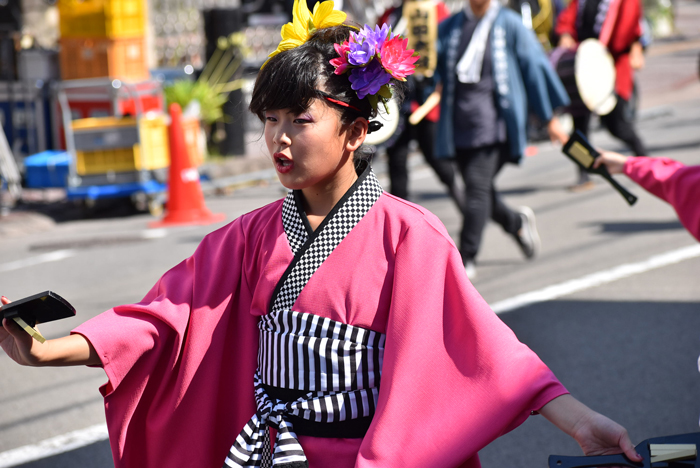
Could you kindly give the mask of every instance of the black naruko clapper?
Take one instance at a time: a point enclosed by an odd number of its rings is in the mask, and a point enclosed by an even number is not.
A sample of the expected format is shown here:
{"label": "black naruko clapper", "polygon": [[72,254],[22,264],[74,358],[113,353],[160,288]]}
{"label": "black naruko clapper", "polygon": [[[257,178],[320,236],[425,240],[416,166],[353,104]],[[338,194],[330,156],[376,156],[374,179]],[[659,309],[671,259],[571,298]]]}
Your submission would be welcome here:
{"label": "black naruko clapper", "polygon": [[631,193],[617,182],[610,174],[604,165],[594,169],[592,166],[595,160],[600,154],[589,142],[580,130],[576,130],[565,145],[562,150],[568,157],[587,172],[597,174],[606,179],[625,199],[630,206],[637,202],[637,197]]}
{"label": "black naruko clapper", "polygon": [[[647,439],[636,446],[636,450],[643,458],[643,462],[633,462],[622,454],[594,456],[572,456],[550,455],[548,462],[549,468],[586,468],[616,466],[636,468],[700,468],[700,460],[697,455],[697,448],[700,444],[700,432],[694,433],[666,436]],[[654,461],[654,458],[662,459],[658,455],[654,457],[650,445],[658,448],[659,444],[669,446],[678,445],[695,445],[695,456],[684,456],[678,459],[668,460],[669,456],[663,461]]]}

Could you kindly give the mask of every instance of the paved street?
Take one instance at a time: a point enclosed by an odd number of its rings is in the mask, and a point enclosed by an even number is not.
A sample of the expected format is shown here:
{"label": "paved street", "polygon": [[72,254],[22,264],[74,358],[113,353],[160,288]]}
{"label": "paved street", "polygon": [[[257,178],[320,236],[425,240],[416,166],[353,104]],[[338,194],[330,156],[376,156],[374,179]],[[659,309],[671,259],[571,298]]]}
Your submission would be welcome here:
{"label": "paved street", "polygon": [[[627,427],[635,443],[650,437],[698,431],[700,380],[697,361],[700,350],[700,256],[697,242],[684,230],[670,207],[619,175],[617,179],[640,199],[632,208],[601,178],[590,192],[572,193],[566,187],[575,182],[575,166],[549,143],[541,143],[535,156],[528,157],[520,167],[506,167],[497,182],[510,206],[527,205],[535,211],[543,245],[542,254],[532,261],[524,260],[515,243],[494,224],[488,225],[477,265],[478,275],[473,284],[491,305],[554,286],[554,298],[501,313],[500,317],[537,353],[577,398]],[[192,253],[201,239],[220,225],[148,230],[151,217],[113,209],[99,212],[92,219],[81,219],[73,209],[62,215],[58,222],[33,223],[34,229],[6,233],[0,241],[0,293],[14,299],[51,288],[68,299],[79,310],[77,318],[46,324],[40,329],[48,339],[64,335],[81,322],[114,305],[138,301],[162,273]],[[46,369],[20,368],[0,353],[0,466],[106,468],[112,466],[108,443],[104,440],[45,459],[20,464],[3,464],[3,454],[23,446],[104,423],[102,399],[97,388],[106,381],[103,370],[82,368]],[[665,42],[648,51],[648,66],[639,77],[642,100],[638,129],[653,156],[667,156],[689,164],[700,164],[700,85],[697,74],[700,33],[682,47]],[[536,415],[480,452],[483,467],[546,467],[548,454],[581,454],[575,443],[541,417]],[[454,239],[459,236],[460,218],[429,169],[419,164],[412,170],[411,199],[439,215]],[[228,222],[246,212],[282,197],[283,186],[273,181],[209,197],[206,202],[211,211],[226,213]],[[601,130],[592,133],[595,146],[620,151],[625,150]],[[619,266],[635,264],[634,273],[611,280],[592,281],[591,275],[602,272],[614,278]],[[580,286],[569,293],[561,285],[580,279]],[[687,9],[699,17],[700,3],[685,3]],[[387,184],[381,159],[376,165],[382,183]],[[670,252],[676,260],[655,261]],[[674,79],[662,80],[660,74],[673,73]]]}

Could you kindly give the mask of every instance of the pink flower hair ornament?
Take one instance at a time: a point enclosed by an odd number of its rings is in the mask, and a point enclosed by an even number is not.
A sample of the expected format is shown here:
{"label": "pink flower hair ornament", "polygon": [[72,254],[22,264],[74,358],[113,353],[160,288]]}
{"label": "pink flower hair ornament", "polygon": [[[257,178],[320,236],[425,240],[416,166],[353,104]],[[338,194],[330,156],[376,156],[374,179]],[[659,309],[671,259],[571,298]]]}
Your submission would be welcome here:
{"label": "pink flower hair ornament", "polygon": [[392,78],[401,81],[405,81],[407,76],[413,74],[415,67],[414,63],[419,59],[419,55],[413,50],[407,50],[407,40],[398,35],[392,34],[391,29],[385,24],[381,28],[377,25],[373,31],[368,25],[356,33],[351,33],[350,39],[333,46],[340,57],[330,60],[330,64],[335,67],[335,74],[339,75],[349,72],[349,78],[352,89],[356,91],[358,98],[363,99],[367,96],[372,107],[376,110],[380,100],[388,113],[387,103],[393,95],[390,82]]}

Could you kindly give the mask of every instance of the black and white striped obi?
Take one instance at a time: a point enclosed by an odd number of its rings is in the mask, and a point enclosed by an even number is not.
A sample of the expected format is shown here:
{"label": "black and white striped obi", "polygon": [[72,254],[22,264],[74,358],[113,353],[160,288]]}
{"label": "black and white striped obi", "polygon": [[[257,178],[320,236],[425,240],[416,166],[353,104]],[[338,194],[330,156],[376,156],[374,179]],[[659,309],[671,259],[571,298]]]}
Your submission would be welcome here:
{"label": "black and white striped obi", "polygon": [[[311,230],[301,205],[300,193],[291,191],[284,202],[282,212],[284,228],[295,256],[276,288],[272,298],[270,311],[259,321],[260,337],[258,367],[254,379],[257,411],[239,434],[229,452],[224,467],[269,467],[300,468],[309,466],[296,434],[320,437],[363,437],[369,426],[377,404],[384,351],[385,335],[374,331],[346,324],[312,314],[293,311],[293,304],[315,271],[370,209],[383,191],[368,166],[353,186],[338,203],[315,231]],[[269,449],[269,426],[278,430],[272,457]]]}

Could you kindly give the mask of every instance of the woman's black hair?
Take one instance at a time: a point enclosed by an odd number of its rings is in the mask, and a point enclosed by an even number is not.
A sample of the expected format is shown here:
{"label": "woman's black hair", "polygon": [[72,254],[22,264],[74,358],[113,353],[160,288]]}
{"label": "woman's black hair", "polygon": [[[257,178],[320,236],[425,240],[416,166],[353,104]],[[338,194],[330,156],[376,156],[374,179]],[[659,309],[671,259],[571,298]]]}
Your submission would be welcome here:
{"label": "woman's black hair", "polygon": [[[307,111],[315,98],[320,98],[341,112],[341,122],[346,125],[359,117],[370,119],[376,116],[376,111],[371,106],[367,98],[359,99],[348,78],[348,74],[338,75],[334,73],[335,68],[329,62],[340,55],[335,51],[334,45],[349,39],[351,32],[359,30],[355,27],[344,24],[337,26],[316,30],[307,42],[296,48],[281,52],[270,59],[258,74],[249,108],[255,114],[264,122],[265,118],[265,111],[275,109],[289,109],[297,115]],[[404,82],[392,79],[391,83],[394,96],[400,100],[404,92]],[[356,108],[344,107],[326,100],[318,89],[323,83],[326,93],[334,99],[348,104]]]}

